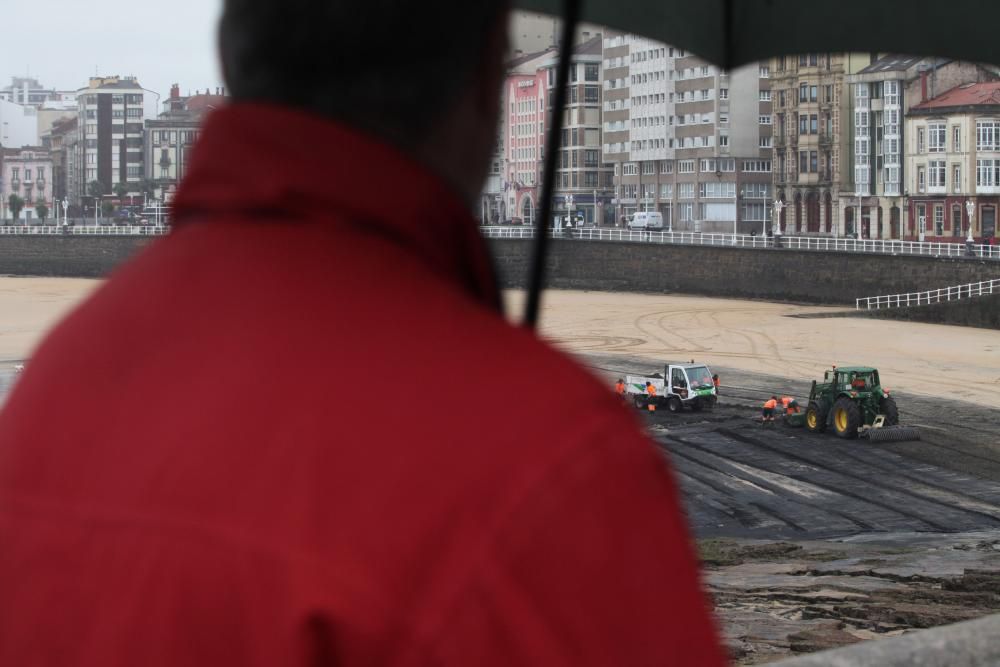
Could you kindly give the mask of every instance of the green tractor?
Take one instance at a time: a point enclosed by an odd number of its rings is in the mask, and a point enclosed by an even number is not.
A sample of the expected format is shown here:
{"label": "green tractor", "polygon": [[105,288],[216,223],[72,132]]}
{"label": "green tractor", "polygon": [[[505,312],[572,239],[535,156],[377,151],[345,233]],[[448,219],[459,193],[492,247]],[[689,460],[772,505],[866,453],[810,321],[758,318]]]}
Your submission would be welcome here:
{"label": "green tractor", "polygon": [[830,428],[841,438],[852,439],[860,435],[871,440],[907,440],[920,439],[917,429],[900,427],[898,407],[894,399],[881,385],[878,370],[870,367],[834,367],[825,373],[823,382],[813,382],[805,415],[805,425],[810,432],[823,432]]}

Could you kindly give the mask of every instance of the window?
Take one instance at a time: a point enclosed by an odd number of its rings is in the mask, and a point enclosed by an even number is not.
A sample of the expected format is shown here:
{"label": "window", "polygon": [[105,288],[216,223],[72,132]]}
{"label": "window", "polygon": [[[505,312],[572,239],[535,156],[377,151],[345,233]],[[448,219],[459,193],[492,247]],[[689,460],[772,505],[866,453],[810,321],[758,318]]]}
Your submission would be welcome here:
{"label": "window", "polygon": [[655,162],[649,161],[642,163],[642,175],[650,175],[655,174]]}
{"label": "window", "polygon": [[772,148],[773,144],[772,141],[772,137],[768,136],[759,137],[759,148]]}
{"label": "window", "polygon": [[955,204],[952,208],[951,219],[952,231],[954,236],[960,236],[963,226],[962,219],[961,206]]}
{"label": "window", "polygon": [[600,75],[600,70],[599,65],[595,64],[585,64],[585,73],[584,80],[590,82],[599,81]]}
{"label": "window", "polygon": [[943,236],[944,230],[944,206],[939,204],[934,206],[934,224],[935,234],[938,236]]}
{"label": "window", "polygon": [[763,66],[763,65],[759,67],[759,77],[762,78],[769,78],[769,67],[767,66]]}
{"label": "window", "polygon": [[786,95],[784,90],[780,90],[782,91],[779,91],[779,106],[782,107],[786,106]]}
{"label": "window", "polygon": [[808,168],[808,151],[799,151],[799,173],[808,173],[809,169]]}
{"label": "window", "polygon": [[710,90],[708,89],[702,89],[700,92],[700,99],[703,101],[711,99],[710,96]]}
{"label": "window", "polygon": [[632,175],[638,175],[638,168],[636,163],[629,162],[631,163],[625,163],[622,168],[622,174],[627,176]]}
{"label": "window", "polygon": [[988,159],[977,160],[977,188],[981,188],[996,187],[1000,186],[1000,160]]}
{"label": "window", "polygon": [[961,192],[961,166],[958,164],[953,164],[953,173],[952,177],[953,187],[953,192],[957,193]]}
{"label": "window", "polygon": [[824,88],[824,103],[833,103],[833,85],[825,85]]}
{"label": "window", "polygon": [[770,220],[770,208],[769,204],[763,203],[745,203],[742,207],[742,220],[752,222],[762,222]]}
{"label": "window", "polygon": [[599,104],[599,88],[596,86],[584,86],[584,103],[589,104]]}
{"label": "window", "polygon": [[673,199],[673,185],[668,183],[660,184],[660,199]]}
{"label": "window", "polygon": [[817,151],[810,151],[810,172],[814,173],[818,173],[818,155]]}
{"label": "window", "polygon": [[809,116],[810,122],[810,134],[817,134],[818,130],[818,118],[816,114],[813,114]]}
{"label": "window", "polygon": [[808,84],[802,83],[799,87],[799,102],[803,103],[808,101]]}
{"label": "window", "polygon": [[693,220],[694,203],[683,203],[678,205],[679,219],[682,222],[689,222]]}
{"label": "window", "polygon": [[984,120],[982,121],[977,121],[977,151],[995,151],[1000,150],[1000,121],[990,120]]}
{"label": "window", "polygon": [[944,189],[945,187],[945,162],[943,161],[930,161],[928,165],[928,187]]}
{"label": "window", "polygon": [[677,164],[677,169],[678,173],[695,173],[695,160],[680,160]]}
{"label": "window", "polygon": [[718,160],[717,166],[719,171],[724,172],[735,172],[735,164],[736,162],[734,158],[723,158]]}
{"label": "window", "polygon": [[772,94],[770,90],[761,90],[759,93],[759,100],[762,102],[772,102]]}
{"label": "window", "polygon": [[748,173],[771,173],[771,160],[743,160],[743,172]]}
{"label": "window", "polygon": [[883,87],[885,106],[899,106],[899,81],[885,81]]}
{"label": "window", "polygon": [[961,130],[960,126],[952,126],[952,152],[961,152]]}
{"label": "window", "polygon": [[925,153],[925,128],[917,128],[917,153]]}
{"label": "window", "polygon": [[694,183],[678,183],[677,185],[678,199],[693,199],[695,191],[694,190]]}
{"label": "window", "polygon": [[766,183],[747,183],[744,188],[744,198],[761,199],[769,199],[770,195],[770,185]]}
{"label": "window", "polygon": [[718,139],[720,148],[721,147],[728,147],[729,145],[729,139],[728,135],[720,135]]}
{"label": "window", "polygon": [[700,171],[704,173],[710,173],[716,171],[716,160],[712,159],[702,159],[700,162]]}
{"label": "window", "polygon": [[809,102],[817,102],[818,98],[817,93],[817,85],[811,85],[809,93]]}
{"label": "window", "polygon": [[945,151],[946,133],[946,127],[944,123],[930,123],[928,126],[928,152],[936,153]]}
{"label": "window", "polygon": [[673,174],[673,161],[669,160],[665,160],[660,162],[660,174]]}
{"label": "window", "polygon": [[922,165],[917,168],[917,191],[922,193],[926,191],[926,178],[925,169]]}
{"label": "window", "polygon": [[735,198],[736,194],[736,184],[733,182],[704,182],[699,184],[699,197],[706,198]]}
{"label": "window", "polygon": [[772,116],[768,114],[759,116],[759,125],[772,125]]}

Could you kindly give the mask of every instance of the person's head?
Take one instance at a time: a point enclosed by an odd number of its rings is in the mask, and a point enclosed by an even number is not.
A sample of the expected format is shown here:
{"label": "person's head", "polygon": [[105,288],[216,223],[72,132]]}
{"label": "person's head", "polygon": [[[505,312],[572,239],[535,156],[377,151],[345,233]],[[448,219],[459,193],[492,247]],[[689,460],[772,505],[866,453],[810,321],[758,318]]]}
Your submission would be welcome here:
{"label": "person's head", "polygon": [[617,382],[621,384],[625,383],[624,382],[624,380],[620,378],[619,378]]}
{"label": "person's head", "polygon": [[777,398],[775,395],[772,395],[771,398],[771,400],[775,400],[776,402]]}
{"label": "person's head", "polygon": [[430,0],[423,2],[320,0],[225,0],[219,35],[220,54],[226,82],[234,100],[264,102],[306,110],[351,124],[391,142],[435,169],[470,203],[478,196],[495,142],[507,38],[508,0]]}

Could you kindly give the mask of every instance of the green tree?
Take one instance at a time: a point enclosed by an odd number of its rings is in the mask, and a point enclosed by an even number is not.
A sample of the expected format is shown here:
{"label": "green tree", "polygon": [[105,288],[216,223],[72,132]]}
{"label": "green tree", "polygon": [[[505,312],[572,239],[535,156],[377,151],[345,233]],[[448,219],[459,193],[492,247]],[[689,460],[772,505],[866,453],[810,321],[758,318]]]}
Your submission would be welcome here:
{"label": "green tree", "polygon": [[21,212],[24,208],[25,202],[21,197],[16,194],[11,194],[8,200],[8,206],[11,212],[13,221],[17,221]]}
{"label": "green tree", "polygon": [[103,201],[101,205],[102,214],[106,218],[112,216],[115,208],[113,203],[109,201]]}
{"label": "green tree", "polygon": [[128,187],[123,183],[120,182],[115,185],[113,190],[115,194],[119,199],[119,200],[123,200],[126,195],[129,191]]}
{"label": "green tree", "polygon": [[44,224],[49,214],[49,209],[46,202],[44,198],[40,197],[35,203],[35,211],[37,216],[41,219],[43,224]]}
{"label": "green tree", "polygon": [[88,185],[88,194],[92,197],[96,198],[106,194],[106,188],[104,184],[97,180],[93,180]]}

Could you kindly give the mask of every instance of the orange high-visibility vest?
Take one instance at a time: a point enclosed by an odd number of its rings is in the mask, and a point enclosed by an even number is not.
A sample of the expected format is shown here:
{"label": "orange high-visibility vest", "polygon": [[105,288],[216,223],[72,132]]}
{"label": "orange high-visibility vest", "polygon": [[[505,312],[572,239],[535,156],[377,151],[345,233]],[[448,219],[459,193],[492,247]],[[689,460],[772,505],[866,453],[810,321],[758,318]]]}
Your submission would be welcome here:
{"label": "orange high-visibility vest", "polygon": [[769,409],[773,409],[777,406],[777,401],[773,399],[769,399],[769,400],[765,402],[763,407]]}
{"label": "orange high-visibility vest", "polygon": [[655,397],[657,394],[655,387],[651,384],[647,386],[647,392],[650,397]]}
{"label": "orange high-visibility vest", "polygon": [[785,396],[781,398],[781,402],[783,406],[783,407],[787,408],[789,404],[792,400],[795,400],[791,397]]}
{"label": "orange high-visibility vest", "polygon": [[623,395],[625,392],[625,384],[620,382],[616,383],[615,387],[617,395]]}

